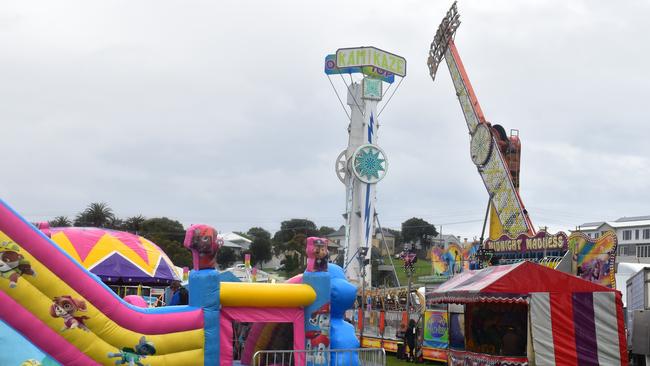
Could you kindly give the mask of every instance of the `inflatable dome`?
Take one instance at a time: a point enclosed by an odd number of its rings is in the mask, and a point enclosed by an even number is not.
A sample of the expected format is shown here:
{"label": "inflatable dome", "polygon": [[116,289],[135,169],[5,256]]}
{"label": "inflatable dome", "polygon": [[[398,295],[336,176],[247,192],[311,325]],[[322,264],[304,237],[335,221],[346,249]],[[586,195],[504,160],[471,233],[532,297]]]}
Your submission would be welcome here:
{"label": "inflatable dome", "polygon": [[181,280],[180,276],[174,271],[174,265],[164,252],[154,243],[143,237],[126,232],[97,228],[63,227],[59,228],[48,228],[43,230],[48,236],[71,256],[92,273],[98,276],[107,284],[116,283],[128,284],[163,285],[169,284],[173,280]]}

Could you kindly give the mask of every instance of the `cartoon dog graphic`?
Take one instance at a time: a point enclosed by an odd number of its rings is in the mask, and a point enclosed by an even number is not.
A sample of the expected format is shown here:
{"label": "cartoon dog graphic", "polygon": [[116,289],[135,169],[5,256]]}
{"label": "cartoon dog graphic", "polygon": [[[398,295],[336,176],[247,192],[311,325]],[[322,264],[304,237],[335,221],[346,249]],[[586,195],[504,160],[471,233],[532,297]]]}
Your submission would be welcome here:
{"label": "cartoon dog graphic", "polygon": [[140,339],[138,344],[136,344],[134,348],[128,347],[123,347],[120,352],[114,353],[108,353],[108,357],[112,358],[118,357],[121,358],[115,361],[115,365],[144,366],[144,364],[140,361],[144,358],[149,355],[154,355],[156,352],[153,342],[147,341],[144,335]]}
{"label": "cartoon dog graphic", "polygon": [[329,254],[327,246],[328,244],[328,240],[324,238],[312,237],[308,237],[306,243],[307,265],[307,272],[327,272],[328,264]]}
{"label": "cartoon dog graphic", "polygon": [[192,251],[194,270],[203,269],[210,269],[215,267],[216,255],[219,249],[223,244],[223,240],[219,238],[216,229],[207,225],[193,225],[186,231],[186,235],[184,241],[184,246]]}
{"label": "cartoon dog graphic", "polygon": [[324,335],[329,335],[330,317],[330,303],[326,303],[317,310],[313,312],[310,316],[309,323],[313,326],[319,328],[320,332]]}
{"label": "cartoon dog graphic", "polygon": [[75,312],[86,312],[87,310],[85,302],[81,300],[75,299],[70,296],[63,296],[59,297],[55,297],[50,308],[50,315],[53,317],[61,317],[64,321],[64,326],[61,331],[78,328],[88,332],[89,330],[83,321],[90,318],[84,315],[80,316],[75,316]]}
{"label": "cartoon dog graphic", "polygon": [[17,285],[18,278],[25,274],[36,276],[36,274],[31,267],[30,263],[19,253],[13,250],[5,250],[0,252],[0,277],[8,279],[10,280],[9,287],[14,289]]}
{"label": "cartoon dog graphic", "polygon": [[310,340],[310,348],[314,353],[313,362],[317,365],[322,365],[329,364],[327,357],[326,351],[329,347],[330,343],[329,337],[324,335],[320,334]]}

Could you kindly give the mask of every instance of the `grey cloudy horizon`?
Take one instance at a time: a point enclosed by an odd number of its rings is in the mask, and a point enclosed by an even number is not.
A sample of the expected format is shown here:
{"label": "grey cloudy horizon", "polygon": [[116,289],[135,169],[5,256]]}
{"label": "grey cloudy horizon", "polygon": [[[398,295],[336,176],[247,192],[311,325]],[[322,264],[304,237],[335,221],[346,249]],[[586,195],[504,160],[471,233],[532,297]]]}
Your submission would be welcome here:
{"label": "grey cloudy horizon", "polygon": [[[450,233],[470,238],[479,236],[488,195],[469,157],[469,138],[448,72],[442,64],[434,84],[425,65],[430,42],[451,1],[407,1],[400,2],[364,1],[353,2],[255,1],[219,2],[124,1],[2,2],[0,14],[0,115],[3,151],[0,197],[30,221],[42,221],[61,215],[72,218],[91,202],[107,202],[118,216],[167,216],[186,224],[207,223],[226,233],[261,226],[274,233],[284,219],[303,218],[334,228],[344,224],[345,190],[334,174],[334,161],[347,144],[347,120],[323,70],[324,57],[342,47],[374,46],[407,58],[407,76],[379,119],[378,142],[389,158],[389,171],[377,188],[377,210],[383,227],[398,228],[407,218],[420,217]],[[650,130],[645,104],[650,94],[649,1],[463,1],[458,4],[462,22],[455,40],[487,120],[519,131],[522,142],[521,195],[535,226],[567,231],[584,222],[616,219],[623,216],[650,215]]]}

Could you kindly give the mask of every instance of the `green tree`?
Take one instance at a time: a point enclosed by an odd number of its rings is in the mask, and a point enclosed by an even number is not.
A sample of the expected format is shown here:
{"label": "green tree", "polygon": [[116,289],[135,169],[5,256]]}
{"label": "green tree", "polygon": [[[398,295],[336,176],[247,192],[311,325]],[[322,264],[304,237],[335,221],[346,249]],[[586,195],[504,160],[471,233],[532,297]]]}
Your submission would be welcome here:
{"label": "green tree", "polygon": [[176,266],[192,266],[192,257],[190,251],[183,246],[183,242],[185,235],[185,230],[180,222],[165,217],[148,219],[142,222],[141,227],[142,231],[139,234],[150,240],[159,246],[167,255]]}
{"label": "green tree", "polygon": [[431,245],[433,239],[438,233],[434,226],[423,219],[414,217],[409,219],[402,223],[402,238],[405,243],[421,243],[423,250],[428,251]]}
{"label": "green tree", "polygon": [[326,226],[321,226],[318,231],[319,231],[319,235],[320,237],[324,237],[336,231],[334,228]]}
{"label": "green tree", "polygon": [[252,265],[258,264],[262,264],[272,259],[273,254],[272,249],[271,234],[263,228],[255,227],[248,230],[247,236],[251,238],[252,242],[250,246],[251,262]]}
{"label": "green tree", "polygon": [[116,216],[112,216],[105,225],[105,227],[110,229],[117,230],[124,230],[124,221]]}
{"label": "green tree", "polygon": [[219,250],[217,254],[217,261],[219,268],[223,270],[231,266],[237,261],[237,256],[235,252],[232,248],[224,247]]}
{"label": "green tree", "polygon": [[275,233],[273,237],[274,251],[278,254],[282,253],[289,249],[301,251],[303,254],[305,247],[299,248],[297,246],[301,241],[304,245],[304,239],[311,236],[318,236],[319,232],[316,226],[312,221],[305,219],[290,219],[281,223],[281,227],[279,231]]}
{"label": "green tree", "polygon": [[304,267],[301,264],[300,254],[296,252],[285,253],[285,258],[281,262],[281,267],[286,277],[292,277],[304,271]]}
{"label": "green tree", "polygon": [[312,236],[318,236],[319,232],[316,225],[311,221],[307,219],[290,219],[281,223],[281,228],[273,237],[273,250],[277,256],[284,252],[285,258],[282,263],[285,271],[288,275],[292,275],[302,272],[306,266],[305,250],[306,238]]}
{"label": "green tree", "polygon": [[68,217],[64,216],[56,216],[53,220],[49,221],[50,228],[51,227],[68,227],[72,226],[72,222]]}
{"label": "green tree", "polygon": [[74,226],[107,227],[108,225],[115,216],[112,210],[107,203],[101,202],[97,202],[93,203],[90,203],[85,210],[77,215],[74,221]]}

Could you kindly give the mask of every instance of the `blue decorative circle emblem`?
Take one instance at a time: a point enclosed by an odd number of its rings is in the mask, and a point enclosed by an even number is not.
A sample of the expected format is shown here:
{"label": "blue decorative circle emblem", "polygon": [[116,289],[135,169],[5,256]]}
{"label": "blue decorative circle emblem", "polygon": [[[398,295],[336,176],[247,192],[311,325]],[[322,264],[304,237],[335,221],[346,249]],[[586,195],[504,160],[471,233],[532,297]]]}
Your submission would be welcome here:
{"label": "blue decorative circle emblem", "polygon": [[356,177],[363,182],[368,183],[375,183],[381,180],[386,174],[388,163],[386,159],[385,154],[379,147],[373,144],[366,144],[358,147],[353,156],[353,170]]}

